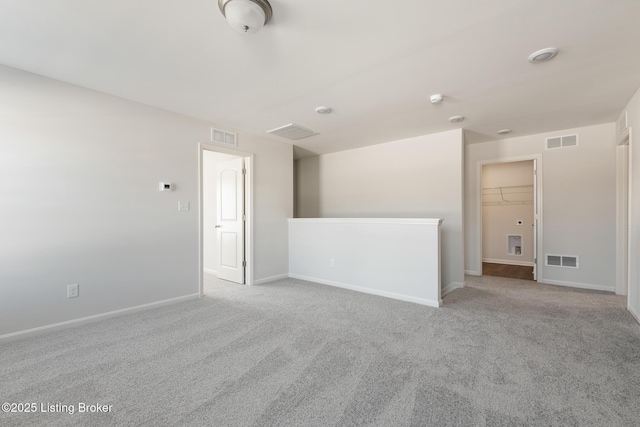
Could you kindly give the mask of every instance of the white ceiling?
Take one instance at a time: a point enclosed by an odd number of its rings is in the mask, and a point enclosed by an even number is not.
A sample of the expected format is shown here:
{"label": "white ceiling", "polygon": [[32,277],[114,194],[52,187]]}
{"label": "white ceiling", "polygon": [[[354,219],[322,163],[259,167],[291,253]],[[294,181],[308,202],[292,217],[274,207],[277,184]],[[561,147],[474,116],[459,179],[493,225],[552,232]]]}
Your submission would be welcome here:
{"label": "white ceiling", "polygon": [[[331,152],[462,127],[471,142],[501,138],[494,132],[505,127],[515,130],[510,137],[614,121],[640,85],[640,0],[271,0],[274,17],[257,35],[236,34],[226,23],[215,0],[0,0],[0,63],[136,101],[280,140],[265,131],[293,122],[320,133],[295,142],[297,157]],[[551,63],[531,64],[526,59],[534,50],[555,46],[561,52]],[[431,105],[428,97],[436,92],[446,95],[443,104]],[[334,113],[320,116],[313,109],[321,105],[333,107]],[[453,125],[446,120],[453,115],[465,115],[466,121]]]}

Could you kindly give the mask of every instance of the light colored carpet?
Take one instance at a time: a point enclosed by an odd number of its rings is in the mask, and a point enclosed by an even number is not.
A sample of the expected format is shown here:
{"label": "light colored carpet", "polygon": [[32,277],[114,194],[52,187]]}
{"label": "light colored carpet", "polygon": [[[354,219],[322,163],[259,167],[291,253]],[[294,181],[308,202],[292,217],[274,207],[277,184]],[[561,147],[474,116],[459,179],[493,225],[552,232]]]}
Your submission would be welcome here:
{"label": "light colored carpet", "polygon": [[[444,307],[437,309],[295,280],[285,280],[253,287],[210,281],[208,297],[0,345],[0,402],[74,405],[76,413],[0,414],[0,425],[96,425],[321,426],[537,426],[628,426],[640,424],[640,327],[624,309],[624,298],[609,294],[545,286],[534,282],[490,277],[467,277],[467,287],[447,295]],[[111,412],[98,414],[77,413],[79,403],[112,405]]]}

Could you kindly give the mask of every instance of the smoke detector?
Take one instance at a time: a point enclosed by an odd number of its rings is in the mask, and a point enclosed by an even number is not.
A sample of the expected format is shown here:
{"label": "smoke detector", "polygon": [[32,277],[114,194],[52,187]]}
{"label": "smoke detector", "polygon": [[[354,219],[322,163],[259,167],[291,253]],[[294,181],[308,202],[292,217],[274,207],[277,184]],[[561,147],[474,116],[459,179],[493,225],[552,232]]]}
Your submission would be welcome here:
{"label": "smoke detector", "polygon": [[332,109],[329,107],[324,106],[320,106],[316,108],[315,107],[315,112],[321,114],[328,114],[332,112]]}
{"label": "smoke detector", "polygon": [[443,98],[443,95],[439,94],[433,94],[435,95],[431,95],[430,100],[431,103],[436,104],[442,102]]}

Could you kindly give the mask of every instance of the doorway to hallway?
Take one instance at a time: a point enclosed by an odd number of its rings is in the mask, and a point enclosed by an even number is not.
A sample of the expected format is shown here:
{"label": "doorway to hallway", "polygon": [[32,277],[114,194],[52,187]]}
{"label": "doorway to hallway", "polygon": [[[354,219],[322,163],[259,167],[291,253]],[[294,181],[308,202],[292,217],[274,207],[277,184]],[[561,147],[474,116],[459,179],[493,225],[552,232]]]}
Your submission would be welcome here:
{"label": "doorway to hallway", "polygon": [[209,293],[215,286],[219,286],[223,281],[234,284],[252,284],[251,250],[252,246],[252,212],[251,208],[252,192],[252,155],[230,149],[225,149],[207,145],[201,145],[200,166],[200,222],[201,262],[200,280],[201,294]]}

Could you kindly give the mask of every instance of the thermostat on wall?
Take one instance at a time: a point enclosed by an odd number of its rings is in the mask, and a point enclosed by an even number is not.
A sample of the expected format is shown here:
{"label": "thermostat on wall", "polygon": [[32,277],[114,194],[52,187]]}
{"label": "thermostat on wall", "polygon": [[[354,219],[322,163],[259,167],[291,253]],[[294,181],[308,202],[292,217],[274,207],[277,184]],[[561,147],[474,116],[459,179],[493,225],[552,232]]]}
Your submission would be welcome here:
{"label": "thermostat on wall", "polygon": [[159,185],[159,191],[172,191],[173,189],[173,185],[172,183],[160,182]]}

